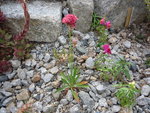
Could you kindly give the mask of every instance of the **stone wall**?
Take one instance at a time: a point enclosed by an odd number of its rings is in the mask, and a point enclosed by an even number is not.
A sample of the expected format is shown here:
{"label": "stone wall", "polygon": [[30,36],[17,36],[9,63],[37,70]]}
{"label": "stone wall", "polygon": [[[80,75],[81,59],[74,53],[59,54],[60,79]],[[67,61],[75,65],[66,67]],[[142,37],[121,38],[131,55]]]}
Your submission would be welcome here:
{"label": "stone wall", "polygon": [[[93,12],[94,12],[102,17],[108,18],[106,19],[111,21],[113,28],[116,29],[124,26],[127,15],[127,12],[128,8],[134,8],[132,16],[131,23],[136,22],[140,23],[141,22],[142,22],[146,15],[146,9],[145,4],[143,0],[28,0],[29,11],[31,18],[31,23],[30,34],[35,34],[33,35],[28,35],[32,37],[33,38],[29,38],[30,40],[35,41],[39,41],[50,42],[56,40],[59,35],[60,33],[61,35],[61,22],[63,9],[61,8],[65,6],[66,3],[68,8],[69,6],[69,12],[75,14],[79,18],[76,29],[82,32],[89,32],[92,21],[92,16]],[[7,23],[12,23],[11,26],[18,28],[18,32],[21,28],[18,24],[18,22],[22,22],[21,25],[23,25],[23,13],[22,9],[18,3],[15,3],[15,6],[13,2],[18,0],[0,0],[0,3],[1,7],[0,7],[8,19],[10,21]],[[48,5],[52,3],[52,2],[58,4],[56,3],[60,4],[59,6],[55,5]],[[38,32],[36,29],[36,24],[38,27]],[[12,9],[9,9],[12,7],[13,4],[14,6]],[[13,23],[13,20],[15,20],[16,23]],[[38,2],[37,4],[34,2]],[[10,24],[5,23],[8,25]],[[20,9],[17,8],[20,7]]]}
{"label": "stone wall", "polygon": [[144,0],[94,0],[95,6],[95,12],[99,15],[103,17],[105,17],[109,20],[110,20],[113,25],[114,28],[123,27],[125,23],[126,15],[127,17],[127,12],[128,8],[133,8],[133,13],[131,21],[131,23],[136,22],[142,22],[146,15],[146,9],[145,5]]}

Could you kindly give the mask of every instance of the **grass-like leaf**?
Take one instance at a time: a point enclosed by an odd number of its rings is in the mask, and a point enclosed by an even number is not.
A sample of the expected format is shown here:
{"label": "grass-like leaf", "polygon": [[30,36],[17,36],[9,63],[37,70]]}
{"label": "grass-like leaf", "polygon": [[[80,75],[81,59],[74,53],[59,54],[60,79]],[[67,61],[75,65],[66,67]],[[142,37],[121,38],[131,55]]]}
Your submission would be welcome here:
{"label": "grass-like leaf", "polygon": [[63,87],[59,88],[58,87],[57,93],[59,90],[59,92],[64,90],[69,89],[71,90],[72,94],[77,102],[79,102],[79,98],[77,93],[76,90],[77,89],[82,88],[86,88],[89,86],[85,84],[89,83],[86,81],[78,82],[78,80],[80,76],[81,75],[77,73],[79,72],[77,68],[73,67],[75,68],[71,68],[71,70],[70,74],[66,75],[65,73],[61,73],[61,78],[62,76],[61,80],[63,83]]}

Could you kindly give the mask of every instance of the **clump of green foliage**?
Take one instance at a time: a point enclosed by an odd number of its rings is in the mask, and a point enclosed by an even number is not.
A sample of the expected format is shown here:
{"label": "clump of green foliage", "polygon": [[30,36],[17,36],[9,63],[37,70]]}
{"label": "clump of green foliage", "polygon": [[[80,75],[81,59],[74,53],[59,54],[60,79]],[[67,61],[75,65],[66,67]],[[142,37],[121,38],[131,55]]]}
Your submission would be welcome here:
{"label": "clump of green foliage", "polygon": [[63,82],[63,86],[56,91],[59,92],[64,90],[68,90],[66,91],[71,90],[72,94],[77,102],[79,102],[79,99],[77,91],[79,88],[86,88],[89,86],[85,84],[87,84],[87,81],[79,81],[80,73],[79,75],[79,70],[78,69],[74,67],[75,68],[72,68],[70,73],[66,74],[65,73],[61,73],[61,78],[62,76],[61,81]]}
{"label": "clump of green foliage", "polygon": [[108,38],[108,29],[110,28],[107,29],[108,26],[103,24],[100,24],[101,19],[104,19],[105,22],[105,19],[99,16],[95,13],[93,13],[92,20],[91,30],[93,30],[97,32],[99,36],[98,42],[97,46],[100,47],[102,46],[100,45],[103,45],[107,42]]}
{"label": "clump of green foliage", "polygon": [[115,79],[116,78],[120,80],[122,80],[123,75],[126,75],[124,76],[128,79],[130,79],[129,68],[129,67],[131,64],[124,59],[122,58],[120,58],[113,67]]}
{"label": "clump of green foliage", "polygon": [[130,108],[131,107],[135,104],[136,96],[136,94],[140,91],[138,90],[137,90],[135,86],[135,82],[131,82],[133,83],[125,84],[119,84],[114,86],[119,88],[118,89],[115,94],[118,99],[120,102],[121,106]]}
{"label": "clump of green foliage", "polygon": [[99,54],[97,57],[96,61],[95,62],[95,66],[98,71],[100,71],[100,79],[106,81],[112,81],[113,79],[112,73],[113,73],[112,67],[113,63],[112,59],[108,59],[108,55],[106,54]]}
{"label": "clump of green foliage", "polygon": [[119,58],[119,60],[115,61],[117,60],[110,59],[108,55],[106,54],[99,54],[95,63],[95,66],[98,71],[100,71],[100,79],[106,81],[112,81],[117,80],[124,81],[124,77],[128,79],[130,79],[129,68],[130,63],[126,62],[126,60],[125,59]]}
{"label": "clump of green foliage", "polygon": [[92,18],[91,30],[96,30],[98,26],[99,28],[100,24],[100,22],[99,24],[101,17],[99,16],[95,13],[93,13]]}

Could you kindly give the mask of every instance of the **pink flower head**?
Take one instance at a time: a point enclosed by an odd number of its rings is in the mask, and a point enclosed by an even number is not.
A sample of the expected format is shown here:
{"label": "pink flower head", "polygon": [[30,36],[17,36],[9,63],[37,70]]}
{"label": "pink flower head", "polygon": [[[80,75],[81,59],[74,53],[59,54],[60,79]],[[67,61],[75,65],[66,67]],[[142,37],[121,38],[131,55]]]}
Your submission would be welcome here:
{"label": "pink flower head", "polygon": [[107,53],[107,54],[111,54],[110,46],[107,44],[103,45],[102,44],[102,48],[104,49],[104,54]]}
{"label": "pink flower head", "polygon": [[100,24],[105,25],[105,19],[103,17],[100,21]]}
{"label": "pink flower head", "polygon": [[109,21],[108,20],[105,24],[105,25],[107,29],[111,28],[111,22]]}
{"label": "pink flower head", "polygon": [[62,19],[62,23],[69,25],[71,28],[75,28],[76,21],[79,19],[74,15],[72,14],[68,14]]}

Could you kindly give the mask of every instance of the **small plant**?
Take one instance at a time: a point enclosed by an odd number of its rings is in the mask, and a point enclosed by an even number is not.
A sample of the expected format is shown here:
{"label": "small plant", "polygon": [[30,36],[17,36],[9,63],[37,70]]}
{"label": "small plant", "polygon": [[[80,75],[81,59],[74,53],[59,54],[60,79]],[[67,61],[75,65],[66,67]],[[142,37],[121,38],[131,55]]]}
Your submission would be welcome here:
{"label": "small plant", "polygon": [[93,13],[92,18],[91,30],[96,30],[96,28],[100,26],[99,20],[102,18],[95,13]]}
{"label": "small plant", "polygon": [[[0,57],[1,55],[0,59],[0,63],[5,65],[1,66],[0,65],[1,70],[0,68],[1,72],[0,73],[3,73],[2,70],[5,71],[6,71],[6,66],[8,69],[8,71],[11,67],[10,68],[7,66],[11,66],[9,62],[8,64],[8,60],[12,58],[14,56],[20,59],[24,59],[29,57],[30,55],[28,54],[32,46],[28,42],[25,38],[25,36],[29,29],[29,22],[30,18],[27,7],[25,0],[19,0],[19,1],[21,4],[24,11],[25,22],[23,30],[19,33],[15,35],[8,34],[6,31],[0,28]],[[6,20],[6,18],[2,11],[0,11],[0,23]]]}
{"label": "small plant", "polygon": [[66,24],[68,28],[68,32],[69,44],[69,49],[68,54],[63,48],[62,52],[59,52],[55,49],[53,49],[53,54],[55,58],[59,59],[60,62],[63,62],[67,60],[69,61],[67,62],[71,64],[72,62],[73,64],[74,58],[73,46],[75,46],[77,42],[77,40],[73,39],[72,38],[72,31],[75,27],[76,26],[76,22],[78,19],[75,15],[71,14],[66,15],[62,20],[62,23]]}
{"label": "small plant", "polygon": [[100,71],[100,79],[106,81],[112,81],[113,80],[112,71],[112,67],[113,63],[111,59],[109,59],[107,54],[99,54],[96,61],[95,62],[95,66],[98,71]]}
{"label": "small plant", "polygon": [[102,18],[94,13],[92,18],[92,22],[91,29],[97,31],[98,32],[99,38],[97,46],[100,47],[102,46],[100,45],[104,45],[107,41],[107,36],[108,32],[107,29],[110,29],[111,25],[110,21],[106,21],[105,18],[100,19]]}
{"label": "small plant", "polygon": [[138,90],[137,90],[135,86],[135,82],[131,82],[133,83],[125,84],[119,84],[114,86],[119,88],[118,89],[115,94],[118,99],[120,102],[121,106],[130,108],[131,107],[135,104],[136,96],[136,94],[140,91]]}
{"label": "small plant", "polygon": [[112,68],[113,72],[113,75],[116,79],[123,80],[123,76],[124,74],[127,79],[128,79],[132,78],[130,76],[129,70],[129,66],[132,65],[124,59],[123,58],[119,58],[119,59]]}
{"label": "small plant", "polygon": [[77,68],[72,68],[70,74],[67,74],[67,75],[63,73],[61,75],[62,78],[61,79],[62,83],[63,81],[63,86],[56,91],[59,92],[65,90],[67,90],[65,91],[71,90],[73,96],[78,103],[79,101],[79,99],[77,91],[79,88],[86,88],[89,86],[85,84],[87,84],[87,81],[81,81],[83,82],[79,81],[78,82],[79,76],[80,78],[79,72]]}
{"label": "small plant", "polygon": [[111,53],[111,52],[110,48],[108,44],[106,44],[101,47],[104,49],[104,53],[101,53],[97,56],[97,60],[95,62],[95,66],[98,71],[100,71],[100,79],[106,81],[121,80],[121,81],[124,80],[124,76],[128,79],[130,79],[129,68],[130,63],[126,62],[126,60],[121,58],[118,59],[120,60],[115,60],[109,57],[109,56]]}

